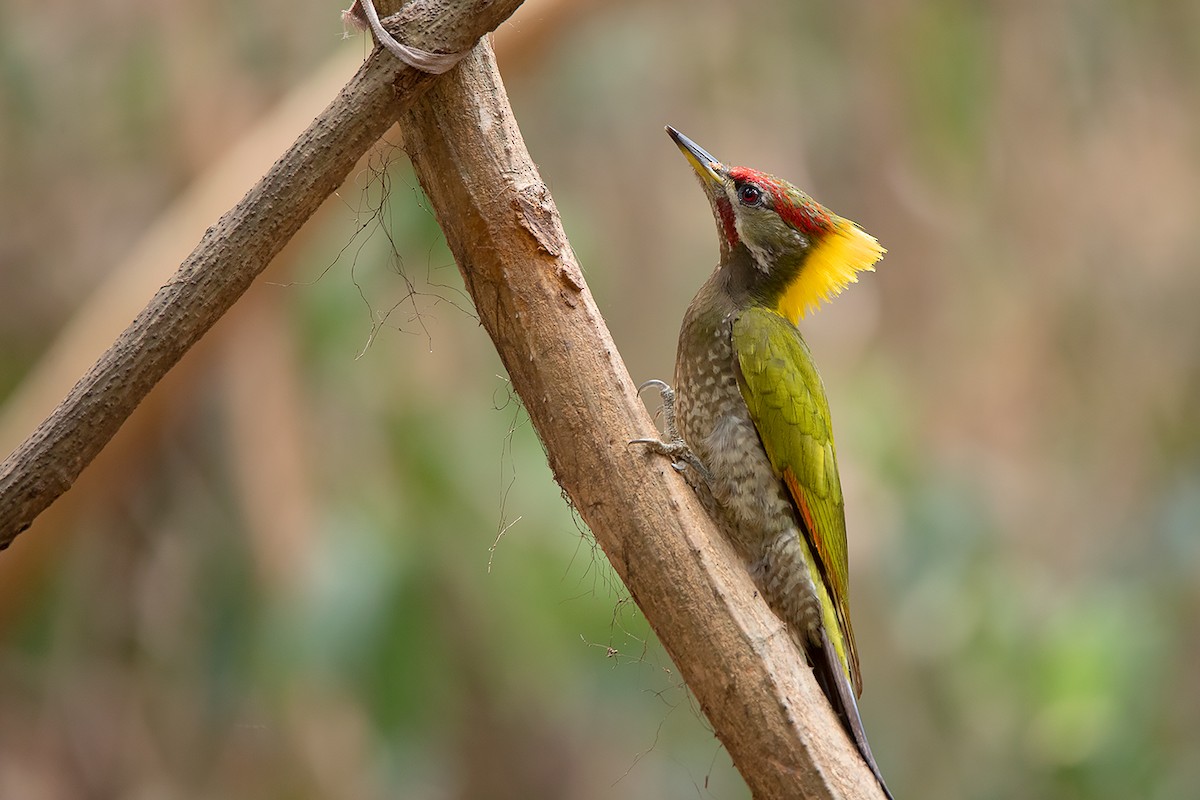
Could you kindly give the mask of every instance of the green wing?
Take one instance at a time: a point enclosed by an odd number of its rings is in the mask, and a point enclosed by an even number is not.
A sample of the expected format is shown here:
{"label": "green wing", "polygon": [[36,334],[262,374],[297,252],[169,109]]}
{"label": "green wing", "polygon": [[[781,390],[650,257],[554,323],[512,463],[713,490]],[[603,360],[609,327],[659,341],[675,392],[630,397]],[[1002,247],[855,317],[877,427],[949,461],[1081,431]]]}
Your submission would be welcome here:
{"label": "green wing", "polygon": [[768,309],[754,308],[742,312],[733,324],[733,346],[738,359],[740,388],[774,471],[787,486],[810,547],[814,552],[834,608],[823,608],[823,619],[836,621],[839,630],[828,632],[853,682],[855,694],[861,693],[861,679],[848,608],[848,565],[843,496],[837,467],[830,415],[824,388],[809,350],[793,323]]}

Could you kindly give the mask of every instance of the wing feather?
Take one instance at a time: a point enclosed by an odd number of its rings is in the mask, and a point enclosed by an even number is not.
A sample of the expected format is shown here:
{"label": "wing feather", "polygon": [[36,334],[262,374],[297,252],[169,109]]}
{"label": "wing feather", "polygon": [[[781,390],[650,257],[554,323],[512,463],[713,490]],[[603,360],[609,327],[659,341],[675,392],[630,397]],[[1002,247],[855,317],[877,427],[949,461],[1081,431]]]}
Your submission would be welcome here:
{"label": "wing feather", "polygon": [[803,531],[818,561],[818,567],[831,597],[845,652],[844,664],[857,694],[861,693],[861,678],[848,607],[848,566],[844,506],[826,394],[808,347],[791,321],[767,309],[755,308],[742,312],[733,325],[733,342],[738,361],[740,387],[761,440],[776,473],[787,486]]}

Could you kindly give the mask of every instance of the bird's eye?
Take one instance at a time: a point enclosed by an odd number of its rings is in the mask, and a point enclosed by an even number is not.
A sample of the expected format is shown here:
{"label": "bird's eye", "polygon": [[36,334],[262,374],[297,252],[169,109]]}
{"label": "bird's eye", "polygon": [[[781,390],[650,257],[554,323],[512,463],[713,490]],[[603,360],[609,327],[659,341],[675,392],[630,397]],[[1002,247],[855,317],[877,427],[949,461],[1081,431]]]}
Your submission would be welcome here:
{"label": "bird's eye", "polygon": [[743,205],[750,206],[756,206],[762,203],[762,191],[756,186],[752,184],[746,184],[738,189],[738,199]]}

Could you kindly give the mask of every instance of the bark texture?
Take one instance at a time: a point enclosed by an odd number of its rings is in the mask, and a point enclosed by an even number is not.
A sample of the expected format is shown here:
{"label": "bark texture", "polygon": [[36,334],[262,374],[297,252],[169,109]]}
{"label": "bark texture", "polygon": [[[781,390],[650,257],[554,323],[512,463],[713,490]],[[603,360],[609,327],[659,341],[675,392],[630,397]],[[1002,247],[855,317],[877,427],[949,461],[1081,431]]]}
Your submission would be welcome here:
{"label": "bark texture", "polygon": [[[73,483],[167,371],[220,319],[328,196],[340,186],[356,163],[402,113],[436,78],[401,65],[393,56],[376,49],[349,84],[237,205],[212,226],[183,264],[46,420],[0,466],[0,550],[4,548]],[[460,53],[497,26],[520,5],[521,0],[415,0],[386,22],[397,38],[428,50]]]}
{"label": "bark texture", "polygon": [[688,486],[663,459],[627,442],[655,432],[588,289],[549,193],[527,151],[513,117],[489,46],[485,43],[426,94],[401,120],[406,148],[443,229],[479,313],[544,444],[553,471],[665,645],[756,798],[879,798],[883,793],[845,734],[788,633],[757,595],[745,569],[706,516]]}

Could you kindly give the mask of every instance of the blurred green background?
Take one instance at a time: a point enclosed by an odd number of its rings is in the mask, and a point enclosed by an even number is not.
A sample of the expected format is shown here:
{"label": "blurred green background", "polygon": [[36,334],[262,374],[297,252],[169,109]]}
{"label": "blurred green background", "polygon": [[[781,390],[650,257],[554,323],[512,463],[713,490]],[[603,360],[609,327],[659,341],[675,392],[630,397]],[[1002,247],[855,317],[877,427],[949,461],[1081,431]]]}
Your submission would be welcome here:
{"label": "blurred green background", "polygon": [[[850,531],[854,615],[866,687],[861,706],[877,757],[898,798],[1192,798],[1200,791],[1200,156],[1200,4],[1186,0],[982,4],[956,0],[820,3],[530,1],[496,39],[500,62],[522,128],[634,380],[671,376],[678,319],[716,259],[716,238],[703,196],[661,127],[670,122],[722,158],[786,176],[878,237],[890,251],[878,270],[802,325],[824,374],[835,419]],[[553,483],[539,445],[462,293],[459,277],[392,133],[239,306],[154,394],[74,489],[0,559],[0,798],[743,798],[749,794],[618,580]],[[284,99],[308,94],[318,110],[333,92],[309,80],[330,59],[350,66],[367,51],[362,36],[344,42],[336,5],[283,3],[24,3],[0,7],[0,396],[6,453],[63,393],[17,402],[53,352],[90,362],[127,320],[159,283],[112,287],[144,233]],[[113,332],[64,344],[59,334],[107,311]],[[260,176],[233,170],[232,199]],[[276,155],[305,124],[265,146]]]}

